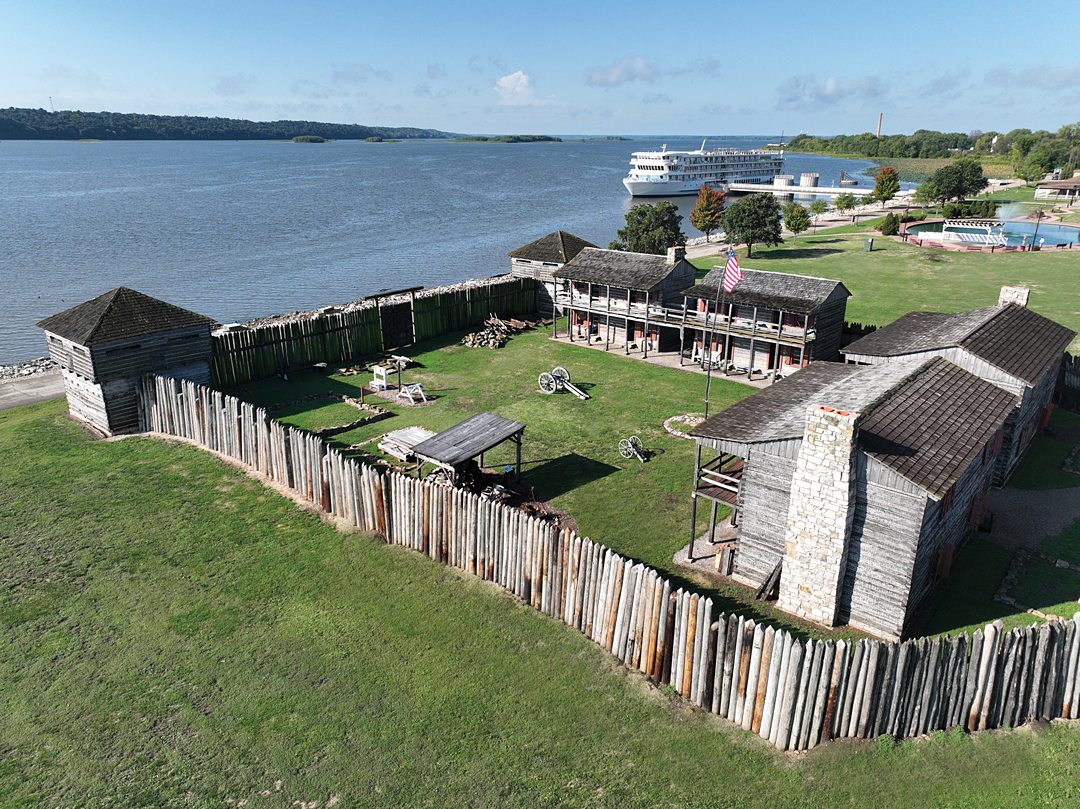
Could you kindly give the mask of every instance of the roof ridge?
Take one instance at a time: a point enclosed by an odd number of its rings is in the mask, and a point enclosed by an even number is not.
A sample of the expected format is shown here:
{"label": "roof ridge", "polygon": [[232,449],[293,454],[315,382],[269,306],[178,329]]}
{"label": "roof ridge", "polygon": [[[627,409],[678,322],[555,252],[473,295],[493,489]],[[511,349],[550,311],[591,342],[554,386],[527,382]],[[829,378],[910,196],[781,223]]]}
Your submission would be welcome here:
{"label": "roof ridge", "polygon": [[88,333],[86,340],[88,341],[92,340],[102,326],[111,310],[117,302],[118,297],[125,292],[133,292],[135,291],[123,286],[118,286],[113,289],[108,291],[101,296],[103,298],[108,297],[107,303],[101,311],[94,324]]}
{"label": "roof ridge", "polygon": [[[863,418],[867,417],[894,397],[916,379],[940,363],[947,363],[948,361],[941,357],[932,357],[922,362],[910,362],[914,366],[910,372],[904,375],[894,382],[890,387],[861,409],[860,413]],[[898,363],[904,365],[909,363]]]}
{"label": "roof ridge", "polygon": [[[955,343],[957,347],[962,346],[962,343],[987,325],[994,319],[1014,304],[1009,303],[1002,306],[991,307],[987,316],[979,321],[975,325],[965,332],[957,339]],[[1027,307],[1017,307],[1021,309]],[[978,311],[978,309],[968,311]],[[959,315],[964,313],[954,313]]]}

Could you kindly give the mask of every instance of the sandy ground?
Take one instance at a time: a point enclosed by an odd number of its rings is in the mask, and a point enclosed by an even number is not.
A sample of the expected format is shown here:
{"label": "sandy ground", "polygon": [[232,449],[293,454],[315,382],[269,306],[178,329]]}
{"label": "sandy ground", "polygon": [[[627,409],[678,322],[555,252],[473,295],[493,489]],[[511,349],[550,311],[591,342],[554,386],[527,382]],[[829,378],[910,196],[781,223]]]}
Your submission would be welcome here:
{"label": "sandy ground", "polygon": [[64,386],[62,377],[59,369],[28,377],[0,381],[0,410],[16,407],[59,397],[64,394]]}

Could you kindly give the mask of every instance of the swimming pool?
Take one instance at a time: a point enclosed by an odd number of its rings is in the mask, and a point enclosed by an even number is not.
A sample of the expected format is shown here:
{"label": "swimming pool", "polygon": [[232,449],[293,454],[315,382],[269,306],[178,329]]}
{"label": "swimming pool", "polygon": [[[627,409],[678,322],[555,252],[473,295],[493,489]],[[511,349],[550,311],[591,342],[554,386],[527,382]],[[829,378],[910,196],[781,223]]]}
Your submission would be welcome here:
{"label": "swimming pool", "polygon": [[[1036,242],[1048,247],[1060,244],[1080,244],[1080,227],[1059,224],[1041,223],[1037,226],[1038,232]],[[1033,243],[1036,229],[1036,223],[1020,220],[1011,220],[1004,223],[1002,230],[1007,245],[1014,246]],[[934,222],[908,224],[906,231],[909,235],[933,238],[940,235],[943,229],[943,222],[939,220]],[[949,230],[955,233],[986,234],[986,228],[958,228],[954,227]]]}

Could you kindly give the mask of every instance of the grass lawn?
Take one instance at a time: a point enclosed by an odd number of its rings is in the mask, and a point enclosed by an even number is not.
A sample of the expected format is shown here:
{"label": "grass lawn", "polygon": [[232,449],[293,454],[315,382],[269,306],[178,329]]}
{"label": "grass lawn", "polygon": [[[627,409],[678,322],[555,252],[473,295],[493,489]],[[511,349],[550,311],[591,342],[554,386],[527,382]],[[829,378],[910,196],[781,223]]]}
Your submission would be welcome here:
{"label": "grass lawn", "polygon": [[994,602],[993,597],[1011,562],[1012,552],[979,535],[972,539],[961,551],[954,562],[949,579],[941,584],[930,597],[924,613],[925,617],[918,629],[920,633],[928,635],[950,634],[981,629],[989,622],[1000,619],[1006,629],[1039,622],[1038,618],[1026,613],[1015,613],[1010,607]]}
{"label": "grass lawn", "polygon": [[[662,427],[664,420],[677,414],[703,412],[705,379],[702,375],[647,364],[635,358],[552,341],[544,329],[515,336],[504,349],[467,348],[457,343],[460,334],[406,349],[421,365],[403,372],[403,383],[421,382],[436,401],[425,407],[408,407],[378,398],[367,399],[392,411],[393,416],[329,438],[330,443],[341,448],[362,444],[361,453],[382,458],[373,440],[389,431],[416,424],[437,432],[485,409],[525,423],[523,478],[543,498],[575,519],[579,532],[625,555],[677,576],[683,575],[672,565],[672,555],[689,540],[694,442],[670,436]],[[355,395],[371,375],[331,376],[313,373],[293,374],[287,384],[275,378],[234,389],[231,393],[261,405],[280,404],[322,391]],[[704,587],[721,609],[762,616],[802,634],[822,635],[823,631],[779,613],[768,604],[754,601],[746,587]],[[345,405],[309,401],[270,411],[276,419],[308,430],[330,426],[331,414],[342,413],[337,423],[344,424],[356,419],[358,411]],[[547,396],[538,390],[537,376],[557,365],[562,365],[592,398],[584,402],[566,392]],[[751,387],[714,376],[711,389],[710,412],[717,412],[753,392]],[[622,458],[617,449],[618,439],[636,434],[653,454],[648,464]],[[492,467],[514,462],[511,444],[485,455],[485,465]],[[707,530],[707,507],[698,516],[699,532]]]}
{"label": "grass lawn", "polygon": [[[954,160],[947,158],[869,158],[879,166],[889,166],[897,169],[901,180],[907,182],[922,182],[939,169],[951,164]],[[981,156],[980,160],[985,175],[990,178],[1009,179],[1015,176],[1015,172],[1010,164],[1006,161],[988,156]]]}
{"label": "grass lawn", "polygon": [[0,681],[0,806],[107,806],[272,807],[337,806],[740,806],[744,807],[885,806],[1073,807],[1080,801],[1080,727],[1065,726],[977,735],[939,733],[924,741],[839,744],[789,759],[714,717],[686,709],[623,670],[589,640],[493,589],[417,555],[361,534],[343,534],[199,449],[145,438],[96,443],[65,417],[63,401],[0,412]]}
{"label": "grass lawn", "polygon": [[1036,436],[1010,481],[1010,485],[1018,489],[1041,490],[1074,487],[1080,487],[1080,474],[1074,473],[1063,468],[1065,461],[1080,443],[1080,415],[1057,408],[1051,418],[1051,432]]}
{"label": "grass lawn", "polygon": [[[834,278],[843,281],[853,294],[847,306],[847,320],[883,325],[912,310],[955,311],[994,305],[1002,285],[1021,285],[1031,288],[1030,307],[1080,333],[1080,294],[1076,294],[1080,270],[1080,252],[1051,252],[986,254],[942,251],[924,248],[886,238],[876,238],[873,253],[863,252],[863,236],[829,233],[816,236],[804,235],[776,247],[754,246],[752,259],[739,258],[749,268]],[[693,260],[701,268],[712,266],[725,258],[706,257]],[[1080,338],[1072,344],[1072,351],[1080,350]]]}
{"label": "grass lawn", "polygon": [[[1066,560],[1071,564],[1080,566],[1080,520],[1068,527],[1060,534],[1045,541],[1043,545],[1044,552],[1049,556]],[[1080,597],[1080,593],[1076,593],[1075,597]]]}
{"label": "grass lawn", "polygon": [[1013,590],[1014,597],[1021,603],[1037,609],[1042,612],[1070,619],[1080,610],[1080,572],[1068,569],[1062,569],[1042,560],[1036,560],[1027,565]]}

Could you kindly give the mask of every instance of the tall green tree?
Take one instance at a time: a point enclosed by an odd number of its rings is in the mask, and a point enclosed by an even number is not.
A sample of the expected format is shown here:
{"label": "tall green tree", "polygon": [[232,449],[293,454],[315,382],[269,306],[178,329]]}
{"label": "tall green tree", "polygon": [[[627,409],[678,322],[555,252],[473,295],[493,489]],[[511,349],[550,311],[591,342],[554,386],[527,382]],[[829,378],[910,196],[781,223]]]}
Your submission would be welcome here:
{"label": "tall green tree", "polygon": [[820,197],[812,201],[809,207],[809,211],[813,216],[813,223],[815,232],[816,232],[817,220],[820,215],[826,212],[828,206],[826,201]]}
{"label": "tall green tree", "polygon": [[720,227],[726,195],[721,192],[703,185],[700,190],[694,207],[691,211],[689,217],[691,225],[698,230],[706,234],[707,241],[713,231]]}
{"label": "tall green tree", "polygon": [[888,166],[881,168],[876,176],[873,194],[873,198],[878,201],[883,205],[896,196],[900,189],[900,184],[899,175],[896,169]]}
{"label": "tall green tree", "polygon": [[617,239],[609,244],[609,249],[652,254],[665,254],[668,248],[686,244],[686,235],[681,231],[682,217],[672,202],[663,201],[655,204],[642,204],[633,206],[626,216],[626,226],[617,231]]}
{"label": "tall green tree", "polygon": [[943,205],[950,200],[962,200],[968,196],[974,195],[986,188],[988,181],[978,160],[971,157],[964,157],[951,162],[934,172],[923,185],[927,187],[924,197],[940,201]]}
{"label": "tall green tree", "polygon": [[724,211],[722,225],[727,235],[728,241],[733,244],[743,243],[747,244],[747,258],[752,257],[752,247],[754,243],[773,245],[782,244],[781,231],[781,208],[774,196],[769,193],[749,195],[737,201]]}
{"label": "tall green tree", "polygon": [[849,193],[842,193],[837,195],[835,202],[836,209],[843,212],[853,209],[856,205],[856,201],[854,195]]}
{"label": "tall green tree", "polygon": [[797,202],[792,201],[783,206],[783,225],[796,237],[810,227],[811,222],[809,213],[805,207]]}

